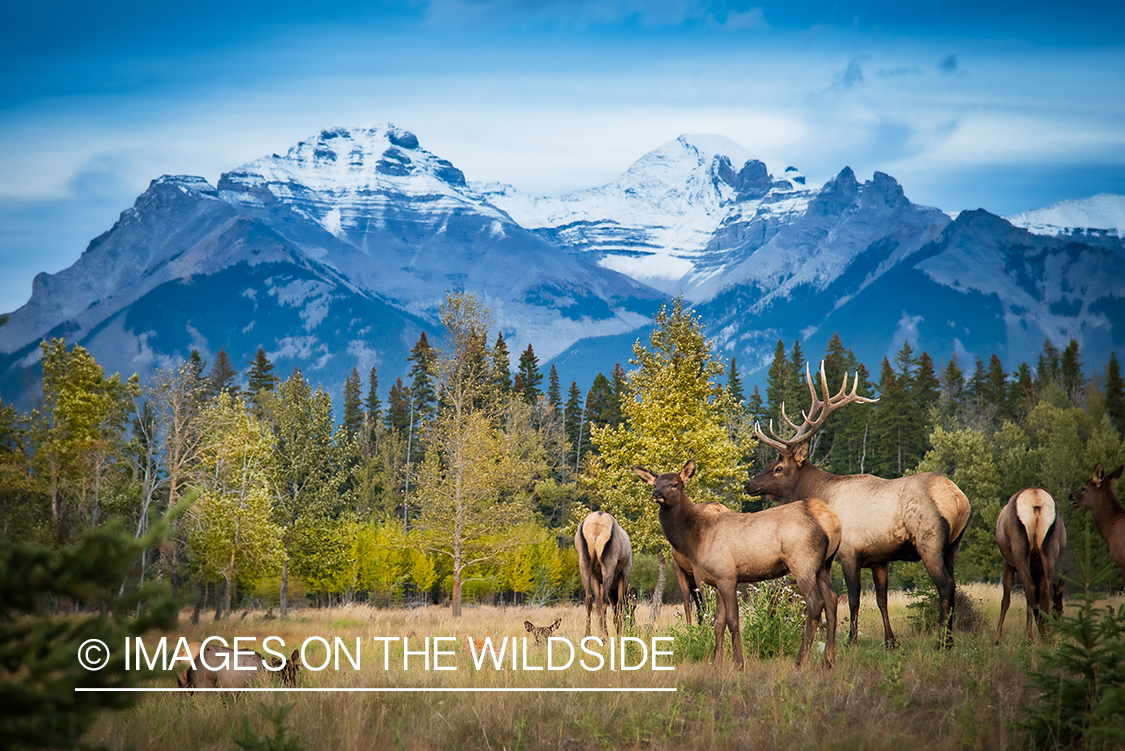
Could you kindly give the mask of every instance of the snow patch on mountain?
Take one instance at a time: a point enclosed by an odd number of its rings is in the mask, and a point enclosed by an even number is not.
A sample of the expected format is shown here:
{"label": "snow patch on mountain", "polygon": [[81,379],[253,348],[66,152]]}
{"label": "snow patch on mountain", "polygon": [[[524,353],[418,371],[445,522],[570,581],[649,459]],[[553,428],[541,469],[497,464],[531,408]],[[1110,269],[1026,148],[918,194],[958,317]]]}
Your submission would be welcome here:
{"label": "snow patch on mountain", "polygon": [[1009,222],[1036,234],[1055,236],[1072,234],[1074,230],[1101,230],[1110,232],[1120,238],[1125,238],[1125,195],[1103,193],[1084,199],[1061,201],[1045,208],[1023,212],[1007,218]]}

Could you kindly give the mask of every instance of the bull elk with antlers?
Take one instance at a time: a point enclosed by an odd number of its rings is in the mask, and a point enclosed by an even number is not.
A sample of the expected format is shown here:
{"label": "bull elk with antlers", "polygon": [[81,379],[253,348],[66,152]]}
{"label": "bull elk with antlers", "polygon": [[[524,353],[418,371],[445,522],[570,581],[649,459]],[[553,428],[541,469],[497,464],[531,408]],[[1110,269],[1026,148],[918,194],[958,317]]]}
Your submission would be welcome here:
{"label": "bull elk with antlers", "polygon": [[658,516],[661,527],[672,548],[689,562],[697,580],[715,587],[718,593],[715,626],[715,649],[713,661],[717,666],[722,660],[724,631],[729,630],[732,638],[734,661],[740,669],[743,664],[736,586],[741,582],[758,582],[792,573],[806,605],[807,621],[797,660],[799,666],[805,662],[822,612],[826,614],[827,628],[825,662],[830,668],[834,662],[837,597],[831,586],[830,566],[840,540],[840,521],[824,503],[815,498],[754,513],[708,513],[699,509],[686,495],[685,484],[694,474],[697,465],[690,459],[679,473],[669,472],[657,476],[642,467],[634,466],[633,471],[642,480],[653,486],[653,498],[660,506]]}
{"label": "bull elk with antlers", "polygon": [[[1056,601],[1056,567],[1066,545],[1066,532],[1062,517],[1058,515],[1054,498],[1042,488],[1027,488],[1013,495],[997,517],[996,537],[1004,562],[1002,581],[1003,591],[999,621],[994,641],[999,644],[1007,610],[1009,606],[1014,574],[1018,572],[1024,590],[1027,606],[1026,632],[1029,640],[1033,633],[1033,621],[1037,623],[1041,635],[1045,635],[1047,628],[1045,616]],[[1057,606],[1061,614],[1061,600]]]}
{"label": "bull elk with antlers", "polygon": [[842,541],[837,555],[846,583],[850,613],[849,644],[857,642],[861,568],[872,570],[878,606],[883,618],[885,644],[894,648],[896,642],[887,611],[888,562],[901,560],[922,561],[939,594],[945,646],[951,646],[954,591],[953,569],[958,547],[969,518],[970,508],[965,494],[949,479],[933,472],[889,480],[865,474],[840,476],[821,470],[808,461],[810,439],[833,411],[852,403],[871,403],[876,400],[857,396],[858,376],[849,393],[847,373],[839,393],[830,397],[823,362],[819,371],[823,400],[817,396],[807,365],[805,378],[813,401],[800,426],[788,418],[782,404],[782,417],[797,433],[787,440],[778,436],[770,423],[771,436],[764,435],[759,424],[754,427],[760,441],[778,450],[780,457],[755,476],[744,487],[749,495],[765,495],[784,504],[811,497],[820,498],[839,516],[842,526]]}
{"label": "bull elk with antlers", "polygon": [[1096,527],[1099,533],[1107,543],[1110,555],[1121,569],[1122,577],[1125,578],[1125,513],[1116,497],[1112,486],[1122,475],[1125,465],[1119,467],[1109,475],[1105,475],[1102,464],[1098,462],[1090,480],[1070,495],[1070,499],[1075,507],[1087,508],[1092,511]]}

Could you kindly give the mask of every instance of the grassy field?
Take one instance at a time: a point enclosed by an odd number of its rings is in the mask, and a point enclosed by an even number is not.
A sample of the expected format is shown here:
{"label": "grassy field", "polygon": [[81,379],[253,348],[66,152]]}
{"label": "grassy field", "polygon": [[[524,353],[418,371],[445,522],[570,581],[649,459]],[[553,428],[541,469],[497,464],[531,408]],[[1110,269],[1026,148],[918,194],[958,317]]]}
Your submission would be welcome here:
{"label": "grassy field", "polygon": [[[86,739],[111,748],[237,749],[232,735],[271,735],[275,729],[258,711],[293,702],[285,723],[288,734],[306,749],[807,749],[996,749],[1020,745],[1010,726],[1034,695],[1022,670],[1039,659],[1025,640],[1023,594],[1015,596],[1001,646],[991,645],[1001,600],[998,587],[967,585],[963,589],[982,616],[976,633],[958,633],[954,650],[937,650],[935,635],[914,632],[905,595],[891,596],[892,619],[901,647],[885,651],[873,595],[865,592],[859,645],[848,648],[843,618],[834,671],[822,668],[815,652],[809,666],[798,671],[789,657],[760,660],[748,655],[744,670],[659,656],[657,665],[674,665],[675,671],[653,671],[651,660],[637,670],[584,670],[577,659],[597,660],[580,652],[568,669],[552,671],[492,667],[476,670],[465,637],[525,637],[524,620],[545,626],[561,616],[559,635],[578,645],[584,633],[585,612],[577,606],[530,608],[466,607],[461,618],[452,618],[447,607],[383,610],[361,606],[295,611],[288,620],[267,620],[261,612],[227,623],[203,622],[171,636],[198,640],[210,636],[281,637],[288,651],[310,637],[341,638],[355,657],[355,638],[362,640],[359,671],[343,658],[339,669],[301,672],[301,688],[381,687],[443,689],[610,688],[603,692],[442,692],[350,693],[142,694],[133,709],[104,716]],[[642,604],[632,634],[650,644],[651,637],[683,633],[680,607],[665,606],[654,625]],[[403,670],[402,636],[419,652],[426,637],[457,637],[442,644],[440,664],[457,670],[426,670],[420,654]],[[545,666],[546,647],[528,640],[527,666]],[[372,637],[400,637],[390,648],[390,670],[384,670],[383,646]],[[323,648],[313,644],[306,657],[314,664],[327,656]],[[625,656],[629,666],[641,661],[635,644]],[[676,692],[642,693],[623,689],[670,688]]]}

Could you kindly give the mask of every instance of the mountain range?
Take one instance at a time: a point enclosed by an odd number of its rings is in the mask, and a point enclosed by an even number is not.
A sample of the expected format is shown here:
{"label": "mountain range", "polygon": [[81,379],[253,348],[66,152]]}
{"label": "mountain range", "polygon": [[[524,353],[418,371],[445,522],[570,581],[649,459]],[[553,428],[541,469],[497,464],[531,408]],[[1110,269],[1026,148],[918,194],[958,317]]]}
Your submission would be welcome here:
{"label": "mountain range", "polygon": [[384,392],[406,369],[406,356],[423,330],[440,342],[439,306],[450,289],[472,291],[489,307],[514,354],[533,344],[544,370],[553,361],[564,381],[587,387],[596,373],[627,362],[636,339],[646,339],[656,309],[678,293],[693,306],[724,356],[735,356],[748,383],[762,383],[779,338],[815,359],[835,332],[872,369],[906,341],[943,363],[955,352],[965,366],[996,353],[1010,371],[1020,362],[1034,362],[1046,338],[1061,346],[1076,338],[1087,366],[1100,368],[1125,342],[1125,197],[1103,195],[1005,219],[980,210],[950,214],[912,203],[894,178],[879,172],[863,182],[847,166],[823,185],[811,185],[795,166],[771,174],[765,163],[722,136],[683,135],[645,155],[609,185],[552,197],[529,196],[508,185],[470,182],[456,166],[423,148],[414,134],[391,124],[367,128],[334,128],[222,175],[215,186],[192,175],[159,177],[69,269],[36,277],[31,298],[0,327],[0,397],[25,405],[42,338],[62,336],[89,349],[108,372],[150,374],[197,349],[210,362],[221,348],[244,369],[261,346],[283,377],[295,367],[337,396],[353,366],[364,376],[375,366]]}

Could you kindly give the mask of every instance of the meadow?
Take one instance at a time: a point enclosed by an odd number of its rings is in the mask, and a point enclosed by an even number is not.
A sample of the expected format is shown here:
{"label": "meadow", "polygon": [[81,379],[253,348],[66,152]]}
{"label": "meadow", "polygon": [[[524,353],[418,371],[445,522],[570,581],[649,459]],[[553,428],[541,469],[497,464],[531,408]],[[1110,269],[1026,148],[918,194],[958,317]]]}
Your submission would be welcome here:
{"label": "meadow", "polygon": [[[168,637],[200,640],[208,636],[241,637],[281,637],[289,651],[311,636],[342,640],[354,657],[357,636],[362,644],[359,671],[342,656],[340,667],[301,671],[300,688],[391,688],[412,690],[381,693],[352,692],[141,694],[133,708],[103,717],[85,739],[110,748],[236,749],[236,736],[246,741],[277,736],[306,749],[901,749],[997,749],[1024,745],[1012,725],[1036,695],[1023,670],[1042,659],[1025,638],[1022,593],[1015,594],[1001,645],[992,645],[1001,594],[995,585],[965,585],[962,589],[980,615],[975,633],[958,632],[953,650],[938,650],[936,635],[917,631],[907,596],[892,593],[891,615],[901,647],[886,651],[872,592],[865,592],[859,645],[846,646],[846,619],[842,619],[835,669],[824,669],[815,651],[808,667],[797,670],[790,655],[760,660],[750,654],[741,673],[728,662],[718,669],[702,660],[660,655],[656,664],[674,666],[674,671],[654,670],[651,659],[636,670],[585,670],[576,659],[566,670],[523,670],[524,620],[543,626],[562,618],[557,634],[578,646],[584,634],[585,609],[569,604],[538,608],[469,606],[455,619],[447,607],[380,609],[362,606],[296,610],[285,621],[254,611],[241,620],[189,624]],[[465,639],[516,637],[521,650],[516,668],[475,667]],[[666,604],[653,624],[647,605],[640,605],[630,634],[651,645],[651,636],[685,637],[681,608]],[[422,655],[411,655],[407,670],[403,668],[402,637],[419,653],[426,637],[456,637],[441,644],[440,670],[426,669]],[[526,667],[545,666],[547,647],[528,638]],[[313,665],[329,657],[323,647],[311,642],[305,659]],[[284,704],[293,704],[280,727],[266,716]],[[626,653],[626,665],[637,666],[642,657],[635,641]],[[541,688],[612,689],[586,692],[545,692]],[[652,688],[675,688],[676,692],[633,692]],[[153,685],[175,686],[170,675]],[[375,642],[372,637],[399,637],[399,641]],[[598,661],[579,652],[591,667]],[[555,652],[555,666],[567,660]],[[470,688],[478,692],[434,691]]]}

